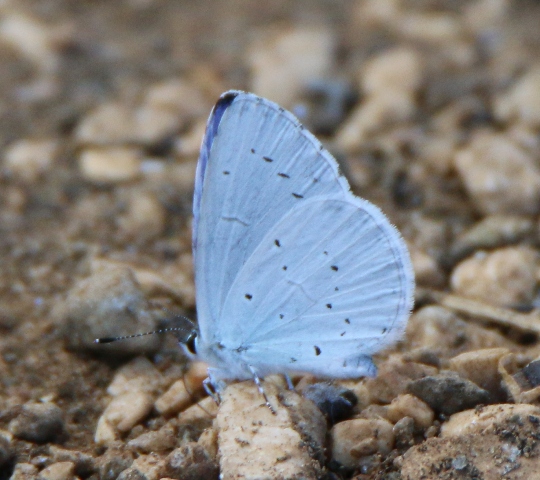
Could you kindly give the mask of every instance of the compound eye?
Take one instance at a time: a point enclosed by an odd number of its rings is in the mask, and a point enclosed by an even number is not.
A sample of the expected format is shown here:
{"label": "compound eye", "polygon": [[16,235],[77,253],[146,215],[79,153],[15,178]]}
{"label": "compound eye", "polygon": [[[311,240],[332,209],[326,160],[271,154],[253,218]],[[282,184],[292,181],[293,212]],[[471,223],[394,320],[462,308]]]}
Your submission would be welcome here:
{"label": "compound eye", "polygon": [[197,334],[196,332],[192,332],[187,339],[185,343],[187,349],[191,354],[195,355],[197,354],[196,343]]}

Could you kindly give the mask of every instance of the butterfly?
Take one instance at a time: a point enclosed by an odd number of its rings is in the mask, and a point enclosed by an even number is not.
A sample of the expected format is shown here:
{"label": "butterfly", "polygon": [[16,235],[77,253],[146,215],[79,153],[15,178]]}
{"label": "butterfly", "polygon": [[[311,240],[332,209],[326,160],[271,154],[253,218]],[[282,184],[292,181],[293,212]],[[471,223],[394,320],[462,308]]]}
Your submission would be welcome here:
{"label": "butterfly", "polygon": [[219,393],[228,380],[254,379],[259,386],[259,378],[269,374],[302,372],[328,378],[354,378],[376,375],[371,355],[395,343],[403,334],[414,300],[414,274],[408,250],[400,234],[378,207],[352,194],[348,182],[340,172],[337,162],[313,135],[289,112],[269,100],[242,91],[228,91],[220,97],[209,116],[196,171],[193,205],[193,247],[198,327],[187,341],[187,350],[209,364],[207,384]]}

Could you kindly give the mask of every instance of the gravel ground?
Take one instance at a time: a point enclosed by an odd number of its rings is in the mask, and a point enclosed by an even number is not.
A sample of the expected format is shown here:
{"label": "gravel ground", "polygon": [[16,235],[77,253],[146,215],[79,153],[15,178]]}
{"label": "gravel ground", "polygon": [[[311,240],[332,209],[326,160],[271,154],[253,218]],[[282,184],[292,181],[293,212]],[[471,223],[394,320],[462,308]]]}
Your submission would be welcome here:
{"label": "gravel ground", "polygon": [[[540,276],[540,4],[532,0],[480,0],[232,1],[123,0],[118,2],[5,0],[0,9],[0,480],[141,479],[359,479],[540,479],[540,319],[538,287]],[[288,391],[280,376],[266,378],[265,389],[277,415],[264,406],[252,381],[234,384],[225,391],[220,408],[201,391],[206,366],[187,362],[174,338],[154,336],[102,346],[91,343],[95,337],[136,333],[160,327],[162,318],[180,313],[196,319],[191,254],[191,198],[198,151],[207,116],[220,93],[231,88],[250,90],[293,110],[338,159],[356,194],[378,204],[400,230],[409,245],[417,278],[416,307],[402,343],[376,358],[380,375],[375,379],[328,383],[309,377],[296,378],[296,391]]]}

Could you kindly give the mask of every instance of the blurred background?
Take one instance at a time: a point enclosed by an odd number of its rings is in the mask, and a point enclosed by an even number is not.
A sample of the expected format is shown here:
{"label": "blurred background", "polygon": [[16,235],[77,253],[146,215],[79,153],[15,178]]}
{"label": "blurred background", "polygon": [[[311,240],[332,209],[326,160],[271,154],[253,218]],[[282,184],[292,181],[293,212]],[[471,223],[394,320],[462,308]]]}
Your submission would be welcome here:
{"label": "blurred background", "polygon": [[[155,329],[164,310],[196,316],[191,261],[191,197],[198,152],[208,114],[220,94],[229,89],[249,90],[292,110],[337,158],[355,193],[377,203],[399,228],[410,247],[419,286],[446,290],[492,305],[528,312],[538,307],[538,218],[540,203],[540,3],[532,0],[268,0],[261,3],[247,0],[126,0],[112,1],[47,0],[1,0],[0,5],[0,363],[0,407],[7,412],[36,398],[51,398],[66,411],[64,446],[78,448],[92,442],[96,422],[107,403],[104,389],[122,358],[138,353],[150,353],[164,376],[178,376],[174,341],[165,348],[157,336],[140,342],[122,343],[107,352],[108,360],[96,359],[93,338]],[[419,339],[443,357],[476,347],[511,345],[506,340],[460,341],[450,329]],[[535,335],[510,331],[513,346],[535,353]],[[35,447],[25,442],[12,450],[31,457]]]}

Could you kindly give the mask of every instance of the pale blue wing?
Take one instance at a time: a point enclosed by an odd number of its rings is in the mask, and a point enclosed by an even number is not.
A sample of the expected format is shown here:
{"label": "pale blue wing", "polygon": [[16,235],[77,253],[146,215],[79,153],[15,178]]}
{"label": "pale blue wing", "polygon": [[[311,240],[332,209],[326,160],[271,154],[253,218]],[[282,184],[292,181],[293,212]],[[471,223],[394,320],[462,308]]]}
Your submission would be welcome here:
{"label": "pale blue wing", "polygon": [[220,342],[225,349],[238,352],[238,361],[253,366],[261,373],[299,371],[341,378],[375,374],[369,356],[394,342],[401,337],[413,304],[414,276],[408,252],[400,235],[378,208],[366,201],[349,194],[336,197],[322,196],[302,200],[267,231],[238,274],[228,294],[218,327]]}
{"label": "pale blue wing", "polygon": [[[223,305],[232,285],[240,271],[268,231],[292,209],[305,200],[317,196],[335,196],[350,197],[348,184],[340,174],[336,162],[315,137],[305,130],[294,116],[273,103],[251,94],[231,91],[224,94],[216,105],[209,119],[198,165],[194,198],[194,223],[193,240],[198,318],[200,331],[200,341],[207,343],[220,338],[220,330],[224,323],[244,322],[248,319],[229,318],[223,315]],[[248,282],[258,281],[256,276]]]}

